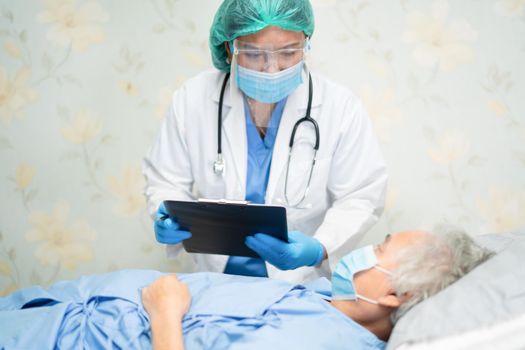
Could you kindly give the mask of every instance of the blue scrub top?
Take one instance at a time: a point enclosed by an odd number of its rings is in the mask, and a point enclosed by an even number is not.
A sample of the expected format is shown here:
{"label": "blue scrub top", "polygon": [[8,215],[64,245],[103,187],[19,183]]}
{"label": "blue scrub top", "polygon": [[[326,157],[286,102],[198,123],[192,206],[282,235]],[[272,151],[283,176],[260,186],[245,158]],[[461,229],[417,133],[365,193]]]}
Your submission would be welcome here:
{"label": "blue scrub top", "polygon": [[[249,106],[246,97],[244,103],[248,150],[248,157],[246,187],[246,194],[245,199],[253,203],[264,204],[269,177],[274,145],[287,98],[282,100],[277,103],[272,113],[264,138],[261,138],[256,126],[252,120]],[[242,257],[230,257],[224,271],[225,273],[239,275],[264,277],[268,276],[263,259]]]}
{"label": "blue scrub top", "polygon": [[247,133],[248,153],[248,160],[246,186],[246,200],[253,203],[264,204],[267,187],[269,178],[273,149],[275,142],[282,115],[287,99],[285,98],[276,104],[268,125],[265,137],[262,139],[256,126],[253,122],[248,104],[245,98],[244,104]]}

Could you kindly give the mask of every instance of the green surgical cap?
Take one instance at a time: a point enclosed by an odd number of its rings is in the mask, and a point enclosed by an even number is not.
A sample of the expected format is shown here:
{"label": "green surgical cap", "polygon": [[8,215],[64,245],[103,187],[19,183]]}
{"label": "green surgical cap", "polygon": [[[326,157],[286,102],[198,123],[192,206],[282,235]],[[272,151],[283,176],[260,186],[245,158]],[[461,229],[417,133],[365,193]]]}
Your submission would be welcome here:
{"label": "green surgical cap", "polygon": [[309,0],[224,0],[216,14],[210,32],[209,46],[211,50],[213,63],[216,68],[226,72],[230,71],[230,66],[226,61],[228,55],[223,43],[230,42],[238,37],[252,34],[260,31],[267,27],[272,26],[280,27],[285,30],[304,32],[306,36],[311,37],[314,31],[314,17],[312,8]]}

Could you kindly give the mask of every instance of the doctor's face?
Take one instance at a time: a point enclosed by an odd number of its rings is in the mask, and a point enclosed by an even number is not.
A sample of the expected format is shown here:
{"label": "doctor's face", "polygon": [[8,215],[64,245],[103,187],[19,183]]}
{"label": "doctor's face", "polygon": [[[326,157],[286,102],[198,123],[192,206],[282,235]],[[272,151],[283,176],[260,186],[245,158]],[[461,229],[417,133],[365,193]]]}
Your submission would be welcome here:
{"label": "doctor's face", "polygon": [[[238,64],[246,68],[258,71],[262,71],[272,73],[286,69],[300,62],[304,57],[304,50],[306,43],[306,39],[304,33],[291,31],[271,26],[253,34],[239,37],[235,40],[236,56]],[[227,46],[230,59],[231,60],[232,54]]]}

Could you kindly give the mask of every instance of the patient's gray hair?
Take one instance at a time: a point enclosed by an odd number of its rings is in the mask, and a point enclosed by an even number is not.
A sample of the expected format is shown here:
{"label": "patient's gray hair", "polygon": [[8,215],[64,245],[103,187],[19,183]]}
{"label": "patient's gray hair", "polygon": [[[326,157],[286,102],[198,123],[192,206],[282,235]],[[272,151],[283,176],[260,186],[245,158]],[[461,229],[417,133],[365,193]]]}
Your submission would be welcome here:
{"label": "patient's gray hair", "polygon": [[416,304],[440,291],[456,281],[493,255],[493,252],[480,246],[463,231],[457,228],[441,225],[420,242],[401,251],[398,258],[398,268],[392,273],[392,285],[398,296],[407,293],[411,296],[409,300],[401,305],[391,316],[394,325],[400,317]]}

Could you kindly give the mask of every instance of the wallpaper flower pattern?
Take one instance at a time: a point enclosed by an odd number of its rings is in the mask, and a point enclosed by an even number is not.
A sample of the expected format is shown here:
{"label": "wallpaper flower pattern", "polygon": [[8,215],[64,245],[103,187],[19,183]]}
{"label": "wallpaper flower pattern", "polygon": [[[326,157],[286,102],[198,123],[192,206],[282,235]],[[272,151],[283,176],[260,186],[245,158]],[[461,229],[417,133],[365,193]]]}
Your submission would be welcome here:
{"label": "wallpaper flower pattern", "polygon": [[[163,247],[155,243],[151,220],[145,210],[141,160],[156,135],[174,90],[190,77],[211,66],[207,41],[209,27],[220,0],[147,0],[143,1],[57,0],[0,1],[0,216],[0,296],[32,284],[48,285],[56,280],[124,268],[151,268],[167,271],[192,271],[192,261],[186,254],[174,261],[166,260]],[[473,234],[514,230],[525,227],[525,52],[525,0],[377,0],[313,0],[317,25],[308,62],[311,67],[351,88],[364,102],[389,165],[390,180],[385,213],[361,244],[378,241],[387,232],[418,227],[426,228],[443,221],[463,226]]]}

